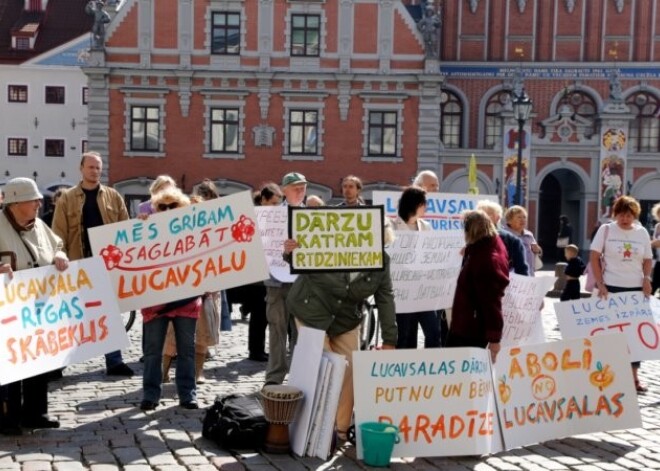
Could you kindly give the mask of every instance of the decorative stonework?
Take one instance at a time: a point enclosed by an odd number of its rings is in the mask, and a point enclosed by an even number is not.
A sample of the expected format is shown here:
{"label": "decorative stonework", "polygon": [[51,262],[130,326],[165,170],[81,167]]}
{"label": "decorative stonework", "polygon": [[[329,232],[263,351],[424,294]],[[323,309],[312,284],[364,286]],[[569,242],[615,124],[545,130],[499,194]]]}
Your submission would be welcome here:
{"label": "decorative stonework", "polygon": [[568,13],[573,13],[576,4],[576,0],[565,0],[565,7]]}
{"label": "decorative stonework", "polygon": [[518,9],[521,14],[524,13],[527,1],[525,0],[517,0]]}
{"label": "decorative stonework", "polygon": [[625,1],[623,0],[614,0],[615,6],[616,9],[619,14],[623,12],[625,4]]}
{"label": "decorative stonework", "polygon": [[479,0],[469,0],[469,6],[471,13],[475,14],[479,5]]}
{"label": "decorative stonework", "polygon": [[338,99],[340,115],[340,119],[345,122],[348,118],[348,113],[350,105],[351,95],[351,85],[350,81],[343,80],[338,83]]}
{"label": "decorative stonework", "polygon": [[272,147],[273,145],[275,133],[275,128],[271,126],[264,124],[256,126],[252,129],[254,142],[255,146],[262,147]]}

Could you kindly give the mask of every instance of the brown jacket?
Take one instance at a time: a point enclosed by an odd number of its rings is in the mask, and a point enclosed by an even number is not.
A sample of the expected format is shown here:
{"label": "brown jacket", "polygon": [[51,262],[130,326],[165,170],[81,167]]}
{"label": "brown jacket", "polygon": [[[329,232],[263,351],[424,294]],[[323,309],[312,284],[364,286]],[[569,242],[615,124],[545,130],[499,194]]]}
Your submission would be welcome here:
{"label": "brown jacket", "polygon": [[[83,258],[83,243],[82,210],[85,199],[85,195],[80,184],[69,189],[58,199],[53,218],[52,229],[64,241],[64,249],[70,260],[78,260]],[[122,196],[114,189],[100,184],[97,200],[98,205],[104,224],[108,224],[130,219]]]}

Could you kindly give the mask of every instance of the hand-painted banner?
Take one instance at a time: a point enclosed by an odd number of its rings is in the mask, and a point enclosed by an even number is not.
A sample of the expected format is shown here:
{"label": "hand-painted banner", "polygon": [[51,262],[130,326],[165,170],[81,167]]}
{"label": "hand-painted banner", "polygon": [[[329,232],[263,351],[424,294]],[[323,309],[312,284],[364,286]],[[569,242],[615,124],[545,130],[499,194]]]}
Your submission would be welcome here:
{"label": "hand-painted banner", "polygon": [[390,269],[395,295],[396,313],[409,313],[451,308],[462,259],[460,250],[465,244],[463,231],[448,231],[444,232],[432,231],[396,231],[396,239],[386,250],[390,257]]}
{"label": "hand-painted banner", "polygon": [[524,345],[546,342],[542,320],[541,310],[545,295],[554,282],[555,278],[547,277],[533,277],[518,275],[512,272],[510,276],[510,282],[506,289],[502,304],[504,323],[503,334],[500,345]]}
{"label": "hand-painted banner", "polygon": [[[453,230],[463,230],[461,213],[465,210],[474,209],[477,202],[483,200],[498,201],[497,196],[492,195],[455,194],[447,193],[427,193],[427,204],[426,211],[423,218],[429,222],[434,230],[442,231]],[[374,205],[384,205],[385,216],[393,218],[397,216],[397,209],[399,200],[401,195],[401,191],[374,191],[372,196]]]}
{"label": "hand-painted banner", "polygon": [[495,365],[497,408],[505,445],[507,449],[567,436],[602,431],[642,427],[625,338],[621,333],[607,336],[559,341],[535,345],[502,348],[498,355]]}
{"label": "hand-painted banner", "polygon": [[361,206],[357,207],[327,207],[317,208],[289,207],[289,238],[295,239],[299,245],[292,254],[291,272],[302,273],[313,271],[359,271],[382,270],[384,266],[383,217],[383,208],[379,206]]}
{"label": "hand-painted banner", "polygon": [[256,228],[254,206],[249,192],[243,192],[186,207],[150,215],[147,220],[129,220],[114,224],[96,227],[90,230],[90,239],[94,254],[102,256],[109,272],[122,312],[160,304],[196,295],[260,281],[268,278],[268,270],[262,244]]}
{"label": "hand-painted banner", "polygon": [[353,368],[356,430],[358,441],[358,456],[362,457],[362,443],[359,425],[365,422],[387,422],[398,426],[400,442],[394,446],[393,457],[447,456],[470,455],[498,452],[502,449],[493,392],[489,354],[485,349],[469,348],[446,349],[359,351],[353,352]]}
{"label": "hand-painted banner", "polygon": [[650,304],[641,291],[630,291],[619,293],[610,293],[606,299],[601,299],[597,297],[583,298],[578,300],[555,303],[555,308],[562,336],[566,338],[589,337],[612,332],[623,332],[627,338],[630,355],[632,361],[660,359],[660,332],[654,318]]}
{"label": "hand-painted banner", "polygon": [[11,280],[5,275],[0,276],[0,346],[0,384],[5,384],[86,360],[105,353],[121,349],[130,344],[122,323],[116,296],[107,288],[111,282],[100,258],[95,257],[71,263],[68,269],[61,272],[50,266],[15,272]]}
{"label": "hand-painted banner", "polygon": [[281,282],[291,283],[296,280],[297,275],[290,273],[290,265],[282,258],[284,241],[287,239],[287,233],[288,207],[284,206],[260,206],[255,208],[257,220],[257,224],[260,234],[271,276]]}

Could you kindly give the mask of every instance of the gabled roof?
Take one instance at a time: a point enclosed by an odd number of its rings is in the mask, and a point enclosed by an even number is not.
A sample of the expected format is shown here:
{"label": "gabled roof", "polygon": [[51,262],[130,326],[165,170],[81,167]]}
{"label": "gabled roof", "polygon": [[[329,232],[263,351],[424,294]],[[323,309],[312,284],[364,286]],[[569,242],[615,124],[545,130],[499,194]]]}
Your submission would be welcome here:
{"label": "gabled roof", "polygon": [[[0,0],[0,63],[11,64],[18,64],[63,44],[91,30],[93,22],[93,17],[85,13],[85,6],[88,0],[50,0],[45,12],[41,13],[28,12],[24,11],[24,0]],[[40,22],[36,41],[33,50],[12,50],[12,32],[36,21]]]}

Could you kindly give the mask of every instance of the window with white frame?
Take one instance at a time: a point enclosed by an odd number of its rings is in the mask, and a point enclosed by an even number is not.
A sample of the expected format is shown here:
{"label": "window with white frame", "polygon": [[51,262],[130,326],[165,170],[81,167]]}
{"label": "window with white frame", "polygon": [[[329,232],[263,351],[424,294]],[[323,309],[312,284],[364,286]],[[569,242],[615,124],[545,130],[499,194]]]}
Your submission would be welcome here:
{"label": "window with white frame", "polygon": [[626,99],[626,103],[635,117],[630,123],[629,134],[629,141],[630,149],[636,152],[658,152],[660,149],[660,99],[652,93],[645,91],[641,91],[631,95]]}
{"label": "window with white frame", "polygon": [[460,148],[462,145],[462,131],[463,111],[461,103],[457,95],[452,92],[444,89],[441,94],[441,117],[440,138],[445,148]]}
{"label": "window with white frame", "polygon": [[318,110],[290,109],[289,113],[288,134],[289,138],[288,147],[288,153],[291,155],[318,155],[318,149],[319,114]]}
{"label": "window with white frame", "polygon": [[159,142],[160,130],[160,108],[157,106],[131,106],[130,110],[130,150],[135,151],[158,151],[160,148]]}
{"label": "window with white frame", "polygon": [[397,156],[398,114],[396,111],[369,111],[368,124],[368,156],[377,157],[393,157]]}
{"label": "window with white frame", "polygon": [[502,90],[490,96],[485,108],[485,139],[484,144],[486,148],[493,149],[500,145],[503,137],[504,129],[504,125],[502,117],[502,112],[504,108],[511,100],[511,90]]}
{"label": "window with white frame", "polygon": [[27,146],[28,142],[27,138],[8,138],[7,143],[7,152],[9,156],[27,156]]}
{"label": "window with white frame", "polygon": [[320,56],[321,24],[321,16],[317,14],[291,14],[291,21],[290,50],[291,56],[316,57]]}
{"label": "window with white frame", "polygon": [[383,95],[367,93],[361,96],[364,100],[363,108],[362,149],[362,161],[381,162],[397,162],[401,160],[403,149],[403,131],[404,121],[403,116],[405,95]]}
{"label": "window with white frame", "polygon": [[240,27],[241,21],[241,16],[239,12],[212,12],[211,37],[211,53],[221,55],[239,55],[240,51],[241,31]]}
{"label": "window with white frame", "polygon": [[210,113],[210,153],[237,153],[239,150],[239,108],[211,108]]}

